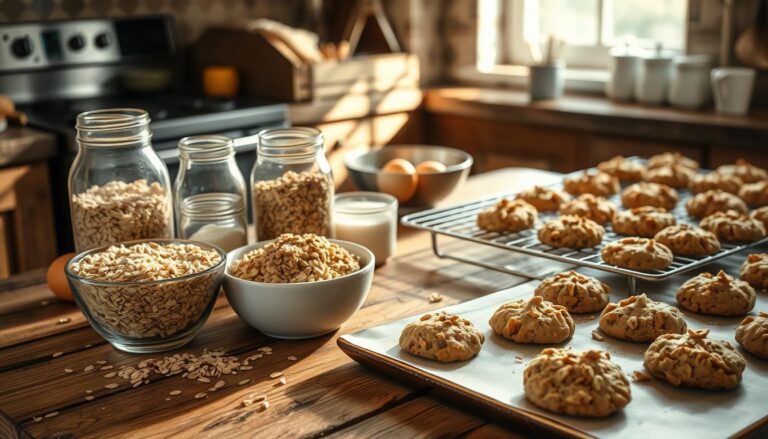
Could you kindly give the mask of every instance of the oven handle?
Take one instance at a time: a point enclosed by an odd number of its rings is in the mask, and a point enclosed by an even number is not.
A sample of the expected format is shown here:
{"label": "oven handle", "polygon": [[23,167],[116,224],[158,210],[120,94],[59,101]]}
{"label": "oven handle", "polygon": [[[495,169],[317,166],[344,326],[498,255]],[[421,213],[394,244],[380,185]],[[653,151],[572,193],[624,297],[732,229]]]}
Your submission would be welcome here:
{"label": "oven handle", "polygon": [[[257,142],[257,134],[247,136],[234,139],[234,147],[236,155],[243,153],[252,152],[256,150]],[[167,165],[179,164],[179,150],[177,146],[172,148],[162,149],[157,149],[156,153],[163,161]]]}

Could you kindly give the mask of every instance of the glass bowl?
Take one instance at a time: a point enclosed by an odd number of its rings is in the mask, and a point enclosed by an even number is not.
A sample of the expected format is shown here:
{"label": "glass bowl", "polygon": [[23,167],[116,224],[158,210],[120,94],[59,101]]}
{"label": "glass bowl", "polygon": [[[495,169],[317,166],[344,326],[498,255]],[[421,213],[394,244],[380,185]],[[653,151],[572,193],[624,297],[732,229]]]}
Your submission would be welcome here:
{"label": "glass bowl", "polygon": [[79,276],[72,272],[71,267],[87,256],[106,250],[109,245],[82,252],[70,260],[64,268],[76,302],[91,325],[97,332],[119,350],[134,353],[151,353],[175,349],[188,343],[204,325],[212,310],[222,284],[227,255],[218,247],[200,242],[174,239],[148,239],[120,243],[126,246],[147,242],[162,244],[193,244],[203,249],[217,251],[221,260],[215,265],[203,271],[176,278],[151,281],[111,281],[93,280]]}

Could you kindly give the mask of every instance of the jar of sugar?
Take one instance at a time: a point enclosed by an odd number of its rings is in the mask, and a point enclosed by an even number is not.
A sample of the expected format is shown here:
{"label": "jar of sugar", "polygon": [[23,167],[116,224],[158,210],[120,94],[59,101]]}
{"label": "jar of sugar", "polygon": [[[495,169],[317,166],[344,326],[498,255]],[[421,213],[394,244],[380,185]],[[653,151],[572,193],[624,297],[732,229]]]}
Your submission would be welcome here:
{"label": "jar of sugar", "polygon": [[334,205],[335,238],[341,240],[355,242],[369,249],[375,256],[377,266],[385,263],[387,259],[395,253],[396,248],[398,212],[398,203],[396,198],[387,194],[375,192],[350,192],[336,195]]}

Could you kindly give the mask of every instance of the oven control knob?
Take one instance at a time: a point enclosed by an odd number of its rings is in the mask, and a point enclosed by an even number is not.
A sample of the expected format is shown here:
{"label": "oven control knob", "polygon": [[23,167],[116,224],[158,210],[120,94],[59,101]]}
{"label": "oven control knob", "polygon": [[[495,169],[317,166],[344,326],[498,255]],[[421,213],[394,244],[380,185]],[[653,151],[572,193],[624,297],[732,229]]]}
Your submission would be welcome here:
{"label": "oven control knob", "polygon": [[73,51],[78,51],[82,50],[85,46],[86,41],[82,34],[77,34],[71,37],[70,37],[67,43],[68,47]]}
{"label": "oven control knob", "polygon": [[25,58],[29,56],[32,52],[32,42],[28,36],[25,36],[14,39],[11,43],[11,50],[14,55],[18,58]]}
{"label": "oven control knob", "polygon": [[95,43],[98,48],[103,49],[109,46],[110,44],[110,38],[108,34],[104,33],[99,33],[95,38]]}

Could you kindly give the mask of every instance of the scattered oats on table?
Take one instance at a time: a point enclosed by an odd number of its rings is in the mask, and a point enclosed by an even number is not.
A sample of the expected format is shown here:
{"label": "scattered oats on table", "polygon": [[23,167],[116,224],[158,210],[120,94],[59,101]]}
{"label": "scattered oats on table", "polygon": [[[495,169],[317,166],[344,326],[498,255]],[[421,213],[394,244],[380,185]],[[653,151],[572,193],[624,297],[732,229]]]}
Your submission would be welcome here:
{"label": "scattered oats on table", "polygon": [[651,380],[651,377],[645,373],[641,371],[633,371],[632,374],[632,378],[637,382],[646,382]]}
{"label": "scattered oats on table", "polygon": [[286,358],[290,361],[296,361],[299,359],[295,356],[289,356]]}
{"label": "scattered oats on table", "polygon": [[87,401],[91,401],[95,399],[95,397],[91,395],[87,395],[84,399]]}
{"label": "scattered oats on table", "polygon": [[597,341],[604,341],[604,337],[596,331],[593,330],[591,333],[592,338]]}
{"label": "scattered oats on table", "polygon": [[51,356],[54,358],[61,357],[59,356],[63,355],[63,352],[56,352]]}
{"label": "scattered oats on table", "polygon": [[65,373],[70,374],[68,373],[73,373],[74,371],[74,370],[69,368],[65,368],[64,371]]}
{"label": "scattered oats on table", "polygon": [[285,385],[287,381],[285,376],[281,376],[279,380],[279,384],[281,385]]}
{"label": "scattered oats on table", "polygon": [[56,416],[60,413],[58,411],[54,411],[49,413],[44,416],[46,418],[51,418]]}
{"label": "scattered oats on table", "polygon": [[283,376],[283,373],[281,372],[274,372],[270,374],[270,378],[277,378]]}
{"label": "scattered oats on table", "polygon": [[203,392],[199,392],[201,393],[197,393],[194,398],[197,399],[199,399],[207,397],[207,393]]}
{"label": "scattered oats on table", "polygon": [[71,321],[71,318],[65,317],[67,318],[59,318],[57,322],[58,325],[60,325],[68,323]]}
{"label": "scattered oats on table", "polygon": [[120,386],[119,385],[118,383],[109,383],[104,386],[105,389],[114,389]]}
{"label": "scattered oats on table", "polygon": [[117,374],[117,372],[113,372],[115,371],[111,372],[110,372],[104,375],[104,378],[112,378],[116,376]]}
{"label": "scattered oats on table", "polygon": [[431,303],[435,303],[440,302],[443,300],[443,296],[440,294],[436,292],[434,292],[429,295],[429,302]]}
{"label": "scattered oats on table", "polygon": [[245,385],[249,383],[250,381],[250,379],[243,379],[245,380],[241,380],[238,384],[239,385]]}
{"label": "scattered oats on table", "polygon": [[181,394],[183,392],[180,390],[174,390],[170,392],[169,391],[169,395],[174,396]]}

